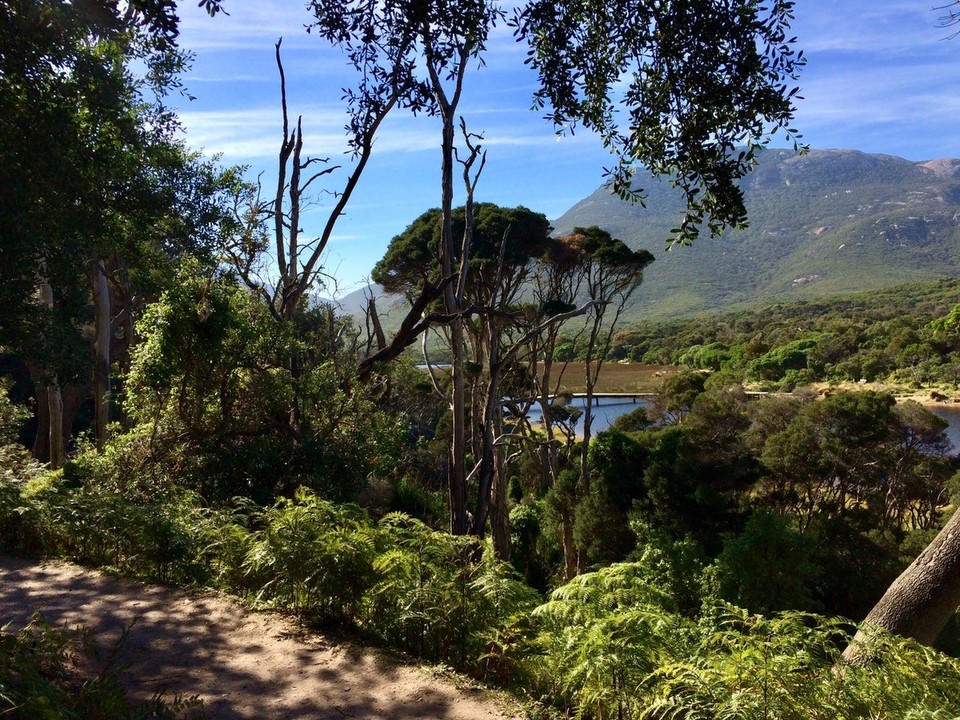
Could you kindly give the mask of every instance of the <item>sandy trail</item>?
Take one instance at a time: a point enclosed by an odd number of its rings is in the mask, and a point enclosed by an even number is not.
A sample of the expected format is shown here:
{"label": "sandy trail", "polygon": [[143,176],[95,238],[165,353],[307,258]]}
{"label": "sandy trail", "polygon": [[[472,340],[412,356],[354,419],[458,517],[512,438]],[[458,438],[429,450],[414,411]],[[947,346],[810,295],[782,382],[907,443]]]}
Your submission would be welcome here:
{"label": "sandy trail", "polygon": [[82,625],[93,630],[102,645],[111,643],[134,621],[122,659],[128,666],[122,681],[135,701],[145,700],[161,689],[170,694],[198,695],[210,719],[313,720],[435,718],[439,720],[505,720],[518,717],[520,712],[478,691],[461,689],[418,668],[390,663],[368,650],[333,644],[321,635],[308,634],[283,617],[251,611],[210,593],[195,594],[118,578],[68,564],[36,561],[0,555],[0,625],[13,621],[12,629],[21,626],[33,610],[41,610],[52,625]]}

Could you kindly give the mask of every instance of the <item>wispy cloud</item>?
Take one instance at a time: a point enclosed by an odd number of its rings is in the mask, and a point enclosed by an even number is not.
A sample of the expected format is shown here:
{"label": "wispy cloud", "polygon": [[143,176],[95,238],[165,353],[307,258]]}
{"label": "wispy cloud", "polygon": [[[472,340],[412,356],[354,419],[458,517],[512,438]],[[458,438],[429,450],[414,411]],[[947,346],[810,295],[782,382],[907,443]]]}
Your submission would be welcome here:
{"label": "wispy cloud", "polygon": [[911,0],[904,2],[878,2],[871,0],[849,0],[843,3],[825,3],[818,0],[801,0],[797,4],[793,29],[797,33],[799,46],[808,54],[831,52],[861,53],[870,52],[896,54],[915,52],[917,47],[937,42],[944,33],[936,27],[938,14],[925,3]]}
{"label": "wispy cloud", "polygon": [[[796,126],[813,147],[841,147],[896,154],[918,160],[960,153],[960,40],[944,41],[951,31],[937,26],[941,12],[922,0],[797,0],[794,32],[809,61],[800,82],[805,100],[799,104]],[[275,167],[281,131],[278,79],[272,45],[282,35],[291,115],[303,115],[308,152],[346,164],[344,130],[346,119],[340,88],[357,82],[341,51],[303,30],[310,17],[302,0],[229,0],[230,17],[209,18],[192,1],[181,5],[183,48],[197,51],[196,70],[185,79],[198,100],[183,109],[182,117],[190,146],[224,154],[224,161],[265,169],[264,182]],[[503,24],[490,35],[484,68],[469,68],[462,107],[470,131],[482,133],[489,158],[477,197],[507,205],[522,203],[556,217],[601,184],[601,168],[610,163],[596,138],[584,132],[558,137],[538,113],[529,110],[538,78],[524,63],[526,49]],[[372,162],[331,243],[334,272],[347,283],[366,274],[392,237],[424,210],[439,203],[439,121],[398,112],[383,125]],[[315,227],[329,211],[327,196],[319,196],[303,220]]]}

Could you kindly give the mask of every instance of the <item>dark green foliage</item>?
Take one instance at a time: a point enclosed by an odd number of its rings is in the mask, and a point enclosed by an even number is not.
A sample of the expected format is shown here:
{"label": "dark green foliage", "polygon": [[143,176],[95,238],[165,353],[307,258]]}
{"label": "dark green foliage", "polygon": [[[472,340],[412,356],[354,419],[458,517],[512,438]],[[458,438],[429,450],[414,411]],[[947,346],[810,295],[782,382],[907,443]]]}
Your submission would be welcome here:
{"label": "dark green foliage", "polygon": [[646,408],[640,406],[633,410],[618,416],[610,425],[610,429],[624,433],[634,432],[646,429],[654,424]]}
{"label": "dark green foliage", "polygon": [[865,529],[866,519],[861,513],[850,513],[843,517],[823,517],[818,519],[807,533],[815,543],[814,563],[821,568],[822,580],[817,593],[817,603],[834,613],[853,618],[861,618],[866,615],[890,584],[909,563],[900,558],[896,538],[892,533]]}
{"label": "dark green foliage", "polygon": [[[915,405],[905,405],[894,411],[894,399],[888,394],[863,391],[836,393],[821,401],[806,403],[780,427],[772,426],[763,443],[761,461],[768,472],[763,491],[772,502],[795,513],[804,528],[816,515],[843,516],[854,511],[868,519],[864,525],[879,528],[906,527],[912,524],[928,525],[938,520],[930,493],[940,494],[950,470],[943,459],[944,446],[943,425],[930,418],[930,413]],[[753,428],[753,441],[759,441],[761,429]]]}
{"label": "dark green foliage", "polygon": [[[489,296],[496,275],[500,246],[509,227],[509,232],[504,259],[505,266],[515,272],[521,272],[531,258],[537,257],[548,246],[550,226],[545,216],[522,207],[508,209],[489,203],[477,203],[474,207],[474,233],[470,251],[471,298],[476,300]],[[401,293],[411,297],[416,296],[425,280],[439,280],[439,248],[442,215],[439,209],[432,209],[421,215],[401,234],[392,240],[385,255],[372,270],[372,278],[390,292]],[[462,237],[464,230],[464,208],[455,209],[453,216],[455,237]]]}
{"label": "dark green foliage", "polygon": [[642,441],[649,446],[650,455],[643,476],[644,495],[635,502],[634,509],[642,519],[653,527],[662,529],[678,540],[689,534],[703,546],[710,556],[719,552],[722,534],[735,530],[739,525],[740,514],[737,496],[729,486],[728,475],[722,466],[709,462],[699,463],[695,435],[682,427],[670,427],[648,432]]}
{"label": "dark green foliage", "polygon": [[[134,289],[147,297],[156,296],[157,284],[182,253],[212,260],[212,247],[229,221],[223,194],[237,178],[185,150],[175,138],[178,123],[163,101],[166,94],[182,89],[178,77],[187,61],[168,39],[177,22],[169,3],[133,3],[125,10],[110,2],[96,12],[86,12],[69,3],[46,0],[11,0],[0,7],[0,224],[4,229],[4,252],[0,262],[0,302],[6,310],[0,318],[0,343],[63,383],[83,382],[89,374],[89,349],[82,327],[91,320],[87,294],[91,261],[105,259],[123,298],[134,304]],[[44,280],[53,288],[53,308],[41,311],[36,308],[36,287]],[[30,128],[30,143],[23,142],[24,128]],[[161,11],[142,13],[147,4]],[[163,18],[159,25],[140,19]]]}
{"label": "dark green foliage", "polygon": [[628,434],[614,430],[599,434],[591,445],[589,451],[591,474],[591,487],[606,498],[614,509],[624,514],[631,508],[635,499],[643,495],[644,489],[641,481],[649,456],[649,450]]}
{"label": "dark green foliage", "polygon": [[[703,225],[714,235],[727,225],[743,225],[746,215],[738,182],[752,166],[753,156],[768,133],[780,129],[797,136],[790,126],[796,89],[789,89],[804,61],[792,46],[795,40],[788,35],[793,3],[781,1],[769,7],[746,2],[719,3],[706,0],[688,5],[662,5],[641,0],[599,7],[587,0],[560,4],[537,0],[517,9],[514,20],[518,33],[531,44],[528,61],[539,74],[540,86],[535,98],[539,107],[548,107],[548,116],[559,128],[579,123],[598,133],[617,160],[610,171],[613,191],[631,200],[643,195],[630,185],[633,170],[639,166],[669,177],[682,194],[686,210],[671,232],[681,244],[693,240]],[[625,80],[625,91],[613,89]]]}
{"label": "dark green foliage", "polygon": [[[346,344],[349,338],[329,308],[307,308],[290,323],[276,323],[265,307],[227,279],[202,276],[194,265],[187,265],[175,286],[149,307],[138,329],[143,339],[136,351],[127,385],[127,402],[132,418],[149,430],[151,463],[165,466],[171,477],[216,501],[242,494],[266,505],[279,495],[290,495],[299,484],[309,485],[329,499],[354,501],[367,484],[368,475],[391,473],[402,450],[408,414],[398,399],[396,408],[377,394],[385,391],[375,385],[350,390],[354,365]],[[422,402],[410,404],[409,418],[414,416]],[[405,383],[399,374],[394,385],[400,393]],[[297,357],[295,372],[290,368],[290,356]]]}
{"label": "dark green foliage", "polygon": [[511,548],[511,564],[521,575],[526,583],[532,587],[541,590],[546,588],[552,571],[549,560],[545,555],[543,546],[547,543],[548,537],[544,532],[544,509],[541,504],[517,503],[510,512]]}
{"label": "dark green foliage", "polygon": [[666,377],[661,384],[654,402],[652,410],[660,424],[681,424],[690,411],[696,399],[703,392],[707,374],[700,372],[681,372]]}
{"label": "dark green foliage", "polygon": [[809,535],[802,535],[792,528],[788,519],[760,509],[751,515],[742,533],[726,544],[710,569],[710,581],[717,596],[731,603],[746,608],[749,612],[764,613],[783,610],[816,610],[814,599],[816,582],[819,578],[819,569],[814,563],[815,540]]}
{"label": "dark green foliage", "polygon": [[20,434],[21,426],[27,421],[31,414],[27,407],[11,402],[9,395],[12,384],[8,378],[0,378],[0,446],[8,445],[16,442]]}
{"label": "dark green foliage", "polygon": [[808,369],[808,355],[817,345],[817,337],[808,337],[796,340],[775,349],[755,360],[751,364],[749,370],[750,375],[761,380],[778,379],[784,377],[787,372]]}
{"label": "dark green foliage", "polygon": [[643,566],[649,578],[671,598],[672,607],[687,617],[695,617],[701,609],[703,593],[703,578],[706,559],[702,546],[690,537],[676,539],[663,530],[653,528],[633,512],[630,519],[630,528],[636,539],[637,546],[627,559]]}

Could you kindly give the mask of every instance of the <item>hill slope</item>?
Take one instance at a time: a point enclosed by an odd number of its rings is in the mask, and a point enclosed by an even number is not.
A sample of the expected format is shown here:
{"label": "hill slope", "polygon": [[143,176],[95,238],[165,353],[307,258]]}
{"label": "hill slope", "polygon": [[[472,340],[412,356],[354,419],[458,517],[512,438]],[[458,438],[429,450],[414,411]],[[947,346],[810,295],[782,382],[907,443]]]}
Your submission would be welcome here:
{"label": "hill slope", "polygon": [[646,178],[639,182],[649,193],[646,207],[623,202],[602,186],[554,222],[555,232],[562,234],[577,226],[599,225],[634,247],[643,247],[653,252],[657,260],[647,271],[631,320],[657,320],[681,317],[719,308],[742,307],[785,300],[823,297],[960,274],[960,161],[949,159],[918,163],[886,155],[874,155],[848,150],[819,150],[800,156],[788,150],[762,151],[757,168],[743,181],[750,228],[726,233],[722,238],[703,238],[690,247],[665,250],[665,240],[680,217],[681,203],[669,184]]}

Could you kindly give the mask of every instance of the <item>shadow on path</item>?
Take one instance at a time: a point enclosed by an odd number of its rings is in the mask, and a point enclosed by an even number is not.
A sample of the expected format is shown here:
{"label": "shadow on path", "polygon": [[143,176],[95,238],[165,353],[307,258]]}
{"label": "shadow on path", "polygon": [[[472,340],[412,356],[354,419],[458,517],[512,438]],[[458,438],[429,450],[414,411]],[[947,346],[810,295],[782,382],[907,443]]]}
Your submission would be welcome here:
{"label": "shadow on path", "polygon": [[199,696],[210,719],[317,720],[349,718],[395,720],[434,718],[441,720],[503,720],[512,717],[478,692],[462,690],[417,668],[391,664],[369,651],[330,644],[321,636],[304,633],[283,617],[250,611],[210,593],[195,594],[118,578],[71,565],[0,555],[0,626],[10,621],[12,630],[22,626],[33,611],[40,610],[52,626],[84,626],[93,630],[101,647],[116,643],[125,627],[132,626],[121,658],[127,668],[121,680],[134,701],[144,701],[161,689],[169,695]]}

